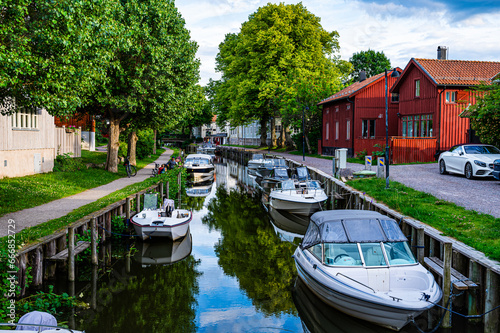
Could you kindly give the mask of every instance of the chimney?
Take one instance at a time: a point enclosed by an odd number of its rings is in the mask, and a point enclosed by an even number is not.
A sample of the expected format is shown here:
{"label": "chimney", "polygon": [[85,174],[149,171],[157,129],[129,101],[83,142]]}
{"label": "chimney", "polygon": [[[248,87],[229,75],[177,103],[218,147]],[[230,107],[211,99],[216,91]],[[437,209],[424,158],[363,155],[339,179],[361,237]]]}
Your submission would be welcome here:
{"label": "chimney", "polygon": [[359,72],[359,82],[361,82],[367,79],[366,73],[367,72],[363,70]]}
{"label": "chimney", "polygon": [[448,48],[445,46],[438,46],[437,51],[437,59],[440,60],[448,60],[448,53],[447,55]]}

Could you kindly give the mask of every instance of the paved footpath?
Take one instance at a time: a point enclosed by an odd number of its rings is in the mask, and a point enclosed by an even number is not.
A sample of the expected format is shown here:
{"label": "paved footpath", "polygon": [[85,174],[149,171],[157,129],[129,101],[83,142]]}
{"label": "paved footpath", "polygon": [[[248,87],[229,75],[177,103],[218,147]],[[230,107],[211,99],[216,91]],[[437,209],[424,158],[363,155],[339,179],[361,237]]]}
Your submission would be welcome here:
{"label": "paved footpath", "polygon": [[127,177],[118,179],[110,183],[67,197],[49,202],[39,206],[22,210],[17,212],[6,214],[0,218],[0,237],[8,235],[8,220],[11,219],[15,221],[16,233],[25,228],[37,225],[67,215],[75,209],[95,201],[107,195],[123,188],[129,185],[143,181],[151,176],[155,163],[162,164],[166,164],[173,152],[171,149],[167,149],[155,162],[149,164],[145,167],[137,172],[137,176],[129,178]]}

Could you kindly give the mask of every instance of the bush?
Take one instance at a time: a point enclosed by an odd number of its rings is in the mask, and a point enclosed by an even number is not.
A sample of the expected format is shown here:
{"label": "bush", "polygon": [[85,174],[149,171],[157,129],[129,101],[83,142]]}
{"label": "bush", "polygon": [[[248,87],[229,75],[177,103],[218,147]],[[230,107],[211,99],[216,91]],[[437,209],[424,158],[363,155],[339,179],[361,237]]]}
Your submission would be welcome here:
{"label": "bush", "polygon": [[120,141],[119,145],[118,156],[123,156],[127,157],[128,155],[128,144],[125,142]]}
{"label": "bush", "polygon": [[82,160],[74,158],[71,157],[72,153],[67,153],[60,155],[56,156],[56,158],[54,162],[54,166],[53,170],[54,172],[75,171],[80,170],[86,168],[85,164],[80,161]]}
{"label": "bush", "polygon": [[[321,134],[319,130],[313,130],[308,134],[309,141],[311,148],[312,154],[317,154],[318,152],[318,142],[321,138]],[[299,132],[299,133],[292,135],[292,139],[296,146],[298,151],[302,151],[302,132]],[[307,146],[306,148],[306,153],[307,151]]]}
{"label": "bush", "polygon": [[155,144],[154,139],[154,134],[152,130],[145,130],[141,131],[137,131],[138,139],[136,146],[136,157],[139,159],[143,159],[147,157],[152,154],[154,145]]}

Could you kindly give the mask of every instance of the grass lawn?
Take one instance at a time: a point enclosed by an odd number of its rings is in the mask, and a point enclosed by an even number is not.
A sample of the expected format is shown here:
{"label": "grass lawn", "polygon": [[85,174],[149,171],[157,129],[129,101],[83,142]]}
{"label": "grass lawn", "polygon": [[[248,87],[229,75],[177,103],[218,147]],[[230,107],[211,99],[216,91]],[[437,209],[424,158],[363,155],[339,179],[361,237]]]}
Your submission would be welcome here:
{"label": "grass lawn", "polygon": [[[77,171],[55,172],[12,178],[5,178],[0,180],[0,191],[1,195],[0,206],[0,216],[24,209],[33,207],[58,199],[79,193],[91,188],[97,187],[111,182],[122,177],[126,177],[125,168],[121,165],[118,173],[111,173],[102,169],[96,168],[84,169]],[[91,152],[83,150],[81,158],[76,158],[85,163],[91,163],[100,164],[106,161],[106,152]],[[143,160],[137,162],[139,169],[156,160],[164,151],[163,149],[158,149],[157,154]]]}
{"label": "grass lawn", "polygon": [[368,195],[376,200],[405,215],[416,219],[443,232],[446,236],[450,236],[482,252],[489,257],[496,260],[500,260],[500,218],[496,218],[490,215],[478,213],[458,206],[452,203],[438,199],[429,194],[417,191],[396,182],[391,182],[389,190],[385,190],[385,179],[366,178],[347,181],[348,185]]}

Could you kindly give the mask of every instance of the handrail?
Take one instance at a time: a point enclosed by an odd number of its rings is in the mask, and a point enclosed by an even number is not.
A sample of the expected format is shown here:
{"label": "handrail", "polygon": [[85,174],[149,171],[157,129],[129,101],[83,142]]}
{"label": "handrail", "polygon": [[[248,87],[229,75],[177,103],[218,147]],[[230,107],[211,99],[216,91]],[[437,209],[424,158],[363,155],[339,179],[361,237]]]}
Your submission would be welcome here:
{"label": "handrail", "polygon": [[354,279],[339,272],[336,275],[336,276],[341,275],[346,278],[350,279],[350,280],[359,284],[367,288],[372,290],[375,294],[377,292],[372,288]]}

